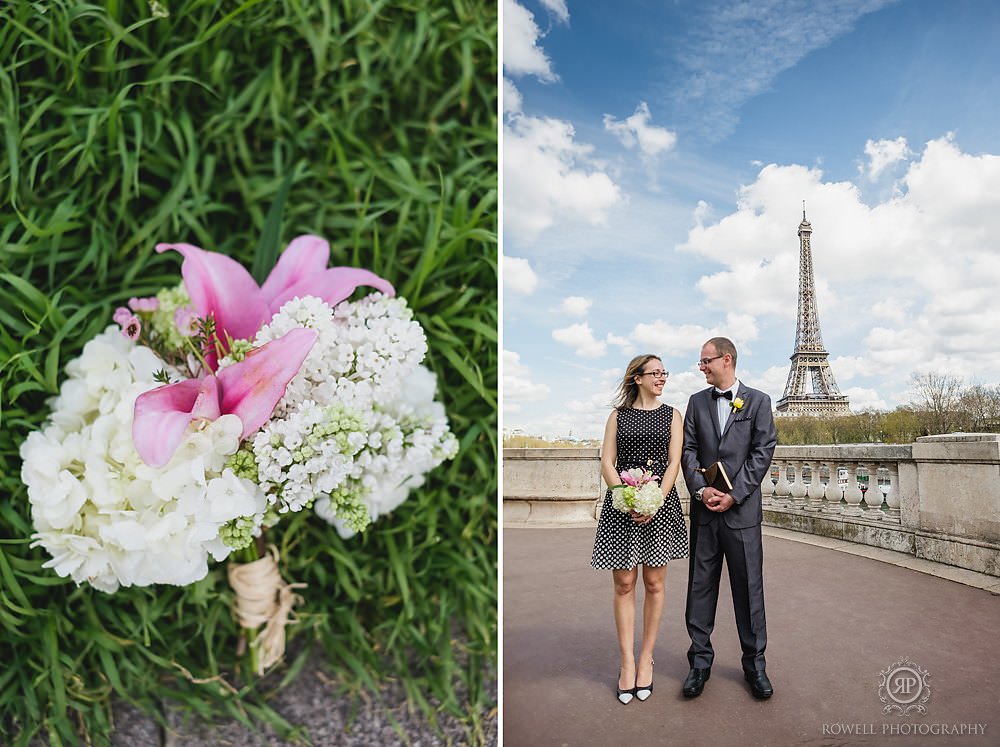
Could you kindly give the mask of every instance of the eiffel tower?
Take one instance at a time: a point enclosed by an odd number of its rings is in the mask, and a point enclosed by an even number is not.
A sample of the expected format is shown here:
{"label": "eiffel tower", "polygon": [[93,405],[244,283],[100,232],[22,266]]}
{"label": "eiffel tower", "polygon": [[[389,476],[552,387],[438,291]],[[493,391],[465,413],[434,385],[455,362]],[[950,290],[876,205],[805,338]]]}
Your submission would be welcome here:
{"label": "eiffel tower", "polygon": [[778,415],[850,415],[848,397],[840,393],[828,360],[829,355],[823,346],[816,302],[810,241],[812,230],[811,225],[806,219],[805,206],[803,201],[803,219],[798,228],[798,235],[800,239],[800,257],[797,326],[794,352],[791,357],[791,367],[782,398],[775,404]]}

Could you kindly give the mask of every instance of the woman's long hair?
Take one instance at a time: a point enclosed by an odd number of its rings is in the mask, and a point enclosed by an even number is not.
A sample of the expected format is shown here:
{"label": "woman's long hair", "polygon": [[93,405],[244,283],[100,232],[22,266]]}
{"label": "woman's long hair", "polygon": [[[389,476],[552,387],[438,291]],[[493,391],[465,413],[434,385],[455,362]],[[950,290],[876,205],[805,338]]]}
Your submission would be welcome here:
{"label": "woman's long hair", "polygon": [[631,408],[638,396],[638,386],[634,380],[637,375],[641,374],[644,367],[650,360],[656,360],[662,363],[662,359],[658,356],[653,354],[642,354],[632,359],[629,363],[623,378],[618,387],[612,405],[616,409]]}

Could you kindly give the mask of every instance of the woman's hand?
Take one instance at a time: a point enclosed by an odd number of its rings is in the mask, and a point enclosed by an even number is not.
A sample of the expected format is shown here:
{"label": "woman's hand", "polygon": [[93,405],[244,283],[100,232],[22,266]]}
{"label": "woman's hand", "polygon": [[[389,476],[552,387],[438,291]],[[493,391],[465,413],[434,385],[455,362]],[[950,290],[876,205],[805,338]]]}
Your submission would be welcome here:
{"label": "woman's hand", "polygon": [[649,523],[653,519],[655,514],[653,515],[648,515],[642,514],[632,510],[629,515],[636,524],[640,525],[644,525]]}

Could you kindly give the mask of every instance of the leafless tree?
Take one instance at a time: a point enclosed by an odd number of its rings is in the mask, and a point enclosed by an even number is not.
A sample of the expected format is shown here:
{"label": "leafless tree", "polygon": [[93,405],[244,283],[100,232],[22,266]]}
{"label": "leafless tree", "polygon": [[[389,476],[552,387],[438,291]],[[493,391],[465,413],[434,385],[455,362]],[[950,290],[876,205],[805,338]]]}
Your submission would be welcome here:
{"label": "leafless tree", "polygon": [[959,404],[967,423],[967,429],[973,432],[1000,432],[1000,386],[987,386],[980,384],[974,384],[963,391],[960,397]]}
{"label": "leafless tree", "polygon": [[952,432],[960,422],[960,401],[963,387],[962,382],[958,377],[932,372],[920,374],[914,373],[911,378],[915,394],[914,405],[928,415],[927,427],[932,435]]}

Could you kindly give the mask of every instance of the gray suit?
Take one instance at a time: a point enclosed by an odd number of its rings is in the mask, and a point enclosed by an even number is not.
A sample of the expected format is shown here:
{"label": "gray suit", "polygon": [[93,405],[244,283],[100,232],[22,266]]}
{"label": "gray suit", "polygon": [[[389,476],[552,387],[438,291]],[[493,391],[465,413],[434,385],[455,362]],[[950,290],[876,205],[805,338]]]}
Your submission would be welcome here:
{"label": "gray suit", "polygon": [[[745,672],[763,671],[765,667],[766,629],[763,592],[761,525],[762,515],[760,484],[769,471],[777,439],[770,398],[763,392],[747,387],[741,382],[736,396],[744,401],[743,409],[730,413],[724,431],[720,433],[716,401],[711,396],[712,386],[690,397],[685,417],[682,462],[685,481],[692,495],[689,579],[686,608],[687,629],[692,642],[687,655],[692,668],[710,668],[714,657],[710,637],[714,626],[723,558],[728,568]],[[722,514],[710,511],[692,496],[707,483],[697,468],[708,466],[721,460],[733,483],[732,495],[737,503]]]}

